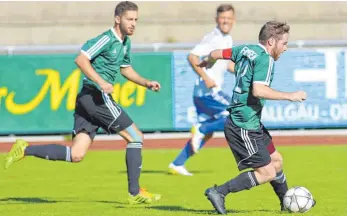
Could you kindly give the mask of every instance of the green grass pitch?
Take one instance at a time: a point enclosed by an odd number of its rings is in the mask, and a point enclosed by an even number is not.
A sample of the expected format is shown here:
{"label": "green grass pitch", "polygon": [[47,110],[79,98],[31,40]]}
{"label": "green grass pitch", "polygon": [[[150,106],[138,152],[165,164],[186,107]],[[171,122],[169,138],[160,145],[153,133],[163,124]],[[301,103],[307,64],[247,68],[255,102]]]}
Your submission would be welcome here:
{"label": "green grass pitch", "polygon": [[[141,185],[150,191],[162,194],[162,200],[156,204],[131,206],[126,204],[127,192],[127,186],[124,151],[109,151],[89,152],[83,163],[75,164],[69,164],[62,162],[54,162],[31,158],[27,158],[15,164],[8,170],[0,169],[0,216],[7,216],[129,216],[146,216],[163,215],[168,216],[172,215],[179,216],[217,214],[203,194],[205,189],[210,186],[223,183],[238,174],[234,160],[229,149],[225,148],[206,148],[201,151],[198,156],[192,158],[187,164],[187,168],[196,175],[192,177],[174,176],[166,175],[168,163],[179,153],[179,149],[144,150],[143,157],[144,161],[141,179]],[[310,190],[317,201],[317,205],[304,215],[319,216],[347,216],[347,146],[303,146],[301,147],[279,147],[278,150],[284,155],[284,170],[287,176],[289,186],[305,186]],[[230,215],[253,216],[292,215],[287,213],[280,213],[278,200],[269,184],[257,187],[251,190],[229,195],[226,199],[226,206]],[[0,160],[3,160],[4,154],[0,154]]]}

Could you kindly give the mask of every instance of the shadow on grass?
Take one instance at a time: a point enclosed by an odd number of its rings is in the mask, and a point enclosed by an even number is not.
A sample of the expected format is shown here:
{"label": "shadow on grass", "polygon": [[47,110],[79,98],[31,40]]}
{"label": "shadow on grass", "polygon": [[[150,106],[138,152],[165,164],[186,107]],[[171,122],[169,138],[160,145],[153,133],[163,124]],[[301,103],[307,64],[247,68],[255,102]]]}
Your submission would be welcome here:
{"label": "shadow on grass", "polygon": [[6,198],[0,199],[0,203],[5,202],[10,202],[27,203],[45,203],[57,203],[57,201],[52,200],[48,200],[36,197],[8,197],[10,198]]}
{"label": "shadow on grass", "polygon": [[[180,206],[170,205],[143,205],[145,204],[137,205],[130,205],[126,202],[122,202],[109,200],[82,200],[70,198],[59,198],[62,200],[55,200],[51,198],[27,197],[9,197],[0,199],[0,205],[21,204],[42,204],[65,203],[101,203],[115,205],[114,208],[140,208],[157,210],[161,211],[180,212],[186,212],[198,214],[217,214],[216,210],[211,209],[207,210],[201,209],[191,209]],[[229,210],[226,212],[235,214],[239,213],[243,213],[266,212],[270,214],[270,215],[282,213],[279,211],[262,209],[260,210]]]}
{"label": "shadow on grass", "polygon": [[[4,198],[0,199],[0,205],[19,204],[43,204],[62,203],[97,203],[112,204],[125,205],[128,203],[124,202],[112,201],[100,200],[102,201],[94,200],[82,200],[70,198],[61,198],[61,200],[55,200],[52,198],[48,198],[30,197],[7,197],[9,198]],[[116,206],[120,208],[123,206]]]}
{"label": "shadow on grass", "polygon": [[[218,213],[214,210],[213,209],[209,210],[193,209],[185,208],[181,206],[149,206],[145,208],[152,209],[166,211],[188,212],[190,213],[201,214],[216,214]],[[244,213],[262,212],[266,212],[271,214],[272,215],[278,213],[280,211],[261,209],[263,210],[227,210],[227,213],[231,213],[235,214],[240,213],[246,214]]]}
{"label": "shadow on grass", "polygon": [[[160,174],[171,175],[167,172],[169,171],[157,170],[142,170],[141,173],[144,174]],[[198,174],[213,173],[212,171],[204,171],[192,170],[188,170],[194,174]],[[120,174],[127,174],[127,171],[123,170],[124,171],[119,171]]]}

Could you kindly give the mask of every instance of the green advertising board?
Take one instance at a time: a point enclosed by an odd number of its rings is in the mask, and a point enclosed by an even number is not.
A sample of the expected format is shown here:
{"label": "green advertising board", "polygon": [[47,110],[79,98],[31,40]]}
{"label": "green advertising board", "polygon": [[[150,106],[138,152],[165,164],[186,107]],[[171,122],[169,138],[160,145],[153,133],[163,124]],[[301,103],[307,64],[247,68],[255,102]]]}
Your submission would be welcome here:
{"label": "green advertising board", "polygon": [[[75,99],[81,87],[83,75],[74,62],[75,55],[67,55],[28,55],[0,56],[0,118],[1,122],[0,129],[0,134],[49,133],[68,133],[72,130],[73,124],[73,114],[75,106]],[[172,89],[171,64],[171,53],[133,53],[132,58],[133,66],[138,73],[149,79],[159,81],[163,87],[159,93],[152,92],[145,88],[137,85],[123,78],[121,74],[118,75],[119,82],[115,84],[112,96],[128,113],[141,130],[145,131],[164,130],[173,130]]]}

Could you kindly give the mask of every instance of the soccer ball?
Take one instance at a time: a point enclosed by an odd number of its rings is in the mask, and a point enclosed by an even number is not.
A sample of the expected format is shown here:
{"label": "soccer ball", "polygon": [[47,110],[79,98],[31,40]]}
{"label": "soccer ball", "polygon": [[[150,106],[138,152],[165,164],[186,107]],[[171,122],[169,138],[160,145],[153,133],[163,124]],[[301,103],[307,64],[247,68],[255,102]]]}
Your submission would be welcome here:
{"label": "soccer ball", "polygon": [[297,187],[290,188],[286,193],[283,200],[283,204],[287,211],[294,213],[303,213],[308,211],[312,208],[313,204],[313,197],[309,190],[304,187],[300,186],[295,186]]}

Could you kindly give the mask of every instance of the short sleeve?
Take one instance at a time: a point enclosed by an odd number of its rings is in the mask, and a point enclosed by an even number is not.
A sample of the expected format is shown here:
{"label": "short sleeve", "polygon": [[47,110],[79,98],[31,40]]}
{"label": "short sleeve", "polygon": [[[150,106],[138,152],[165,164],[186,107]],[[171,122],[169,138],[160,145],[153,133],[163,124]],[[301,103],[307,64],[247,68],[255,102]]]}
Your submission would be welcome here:
{"label": "short sleeve", "polygon": [[89,40],[82,46],[81,51],[81,52],[87,56],[89,60],[92,60],[97,57],[101,53],[109,47],[110,39],[111,38],[107,35],[102,34],[94,38]]}
{"label": "short sleeve", "polygon": [[264,55],[266,56],[260,56],[255,59],[253,82],[254,83],[260,83],[268,86],[270,85],[271,75],[273,68],[274,62],[273,58],[269,55]]}

